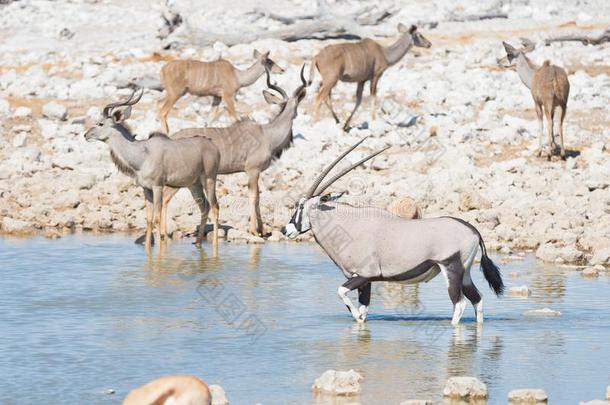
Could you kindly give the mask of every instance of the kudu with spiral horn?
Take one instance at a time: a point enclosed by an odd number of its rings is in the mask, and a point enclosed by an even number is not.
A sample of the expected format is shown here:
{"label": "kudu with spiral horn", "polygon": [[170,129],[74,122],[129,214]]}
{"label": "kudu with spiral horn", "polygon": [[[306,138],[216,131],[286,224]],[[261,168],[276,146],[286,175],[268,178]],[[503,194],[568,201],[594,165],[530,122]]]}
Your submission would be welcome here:
{"label": "kudu with spiral horn", "polygon": [[218,150],[208,138],[196,138],[173,140],[162,134],[152,134],[147,140],[137,141],[124,122],[131,116],[131,107],[139,101],[142,96],[142,90],[135,99],[136,89],[128,100],[107,105],[104,109],[102,120],[85,132],[86,141],[101,141],[109,146],[113,162],[124,173],[133,178],[139,186],[143,187],[146,201],[146,236],[145,243],[147,250],[151,248],[153,225],[156,229],[158,241],[162,240],[159,229],[164,187],[181,188],[188,187],[201,211],[202,223],[195,243],[200,244],[203,238],[204,226],[208,207],[206,201],[211,205],[214,228],[214,243],[216,247],[218,236],[218,221],[219,209],[215,193],[216,179],[220,158]]}
{"label": "kudu with spiral horn", "polygon": [[[247,173],[248,178],[249,204],[250,209],[249,224],[249,233],[263,236],[264,232],[259,200],[259,177],[272,163],[274,159],[279,159],[284,151],[292,145],[292,129],[294,120],[297,115],[298,106],[305,96],[307,83],[304,76],[304,64],[300,72],[301,83],[290,97],[281,87],[271,83],[269,70],[266,78],[269,89],[277,92],[279,96],[267,90],[262,91],[267,102],[280,105],[280,111],[269,123],[259,124],[252,120],[248,119],[240,121],[228,127],[218,128],[191,128],[182,130],[173,135],[171,139],[178,139],[192,137],[207,137],[216,145],[220,153],[219,174]],[[164,193],[163,211],[167,211],[167,205],[178,189],[167,188]],[[167,220],[163,214],[163,224]]]}
{"label": "kudu with spiral horn", "polygon": [[[502,295],[504,287],[499,270],[488,256],[481,235],[474,226],[458,218],[445,217],[411,220],[400,218],[385,210],[372,207],[354,206],[336,201],[342,194],[321,194],[333,183],[351,170],[385,150],[378,151],[351,165],[320,185],[329,172],[349,153],[362,143],[363,139],[344,152],[318,176],[306,194],[299,202],[289,222],[283,229],[283,233],[290,238],[311,230],[317,242],[341,270],[348,280],[338,289],[339,296],[357,322],[364,322],[367,316],[372,282],[377,281],[412,283],[427,282],[440,273],[444,275],[447,282],[449,296],[453,304],[452,325],[458,325],[465,308],[464,296],[474,305],[477,322],[483,322],[483,309],[481,295],[471,279],[470,270],[479,248],[481,249],[481,267],[485,278],[496,295]],[[347,292],[358,289],[359,307],[354,306]]]}

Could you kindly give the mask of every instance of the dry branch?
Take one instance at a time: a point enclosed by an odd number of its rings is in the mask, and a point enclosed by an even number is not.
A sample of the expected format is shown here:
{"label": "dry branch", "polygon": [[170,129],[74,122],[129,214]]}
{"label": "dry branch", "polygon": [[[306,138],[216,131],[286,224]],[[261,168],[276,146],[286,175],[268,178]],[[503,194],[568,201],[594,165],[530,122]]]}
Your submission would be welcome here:
{"label": "dry branch", "polygon": [[579,35],[571,35],[561,36],[549,38],[544,41],[545,45],[548,45],[553,42],[570,42],[568,41],[580,42],[584,45],[598,45],[606,42],[610,42],[610,29],[606,29],[600,36],[596,37],[587,36]]}

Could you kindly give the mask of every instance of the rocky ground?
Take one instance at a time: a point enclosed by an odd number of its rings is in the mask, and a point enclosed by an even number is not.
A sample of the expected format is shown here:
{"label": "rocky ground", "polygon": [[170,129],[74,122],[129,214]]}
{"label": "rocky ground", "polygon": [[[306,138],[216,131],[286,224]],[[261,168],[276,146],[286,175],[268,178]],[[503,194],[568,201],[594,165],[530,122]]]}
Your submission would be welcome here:
{"label": "rocky ground", "polygon": [[[509,19],[455,22],[456,17],[483,14],[491,6],[474,2],[414,2],[382,0],[377,7],[395,6],[396,12],[375,30],[393,34],[398,22],[418,23],[421,31],[434,45],[429,49],[415,49],[385,73],[379,84],[380,114],[372,121],[367,95],[354,121],[360,127],[345,135],[324,108],[322,121],[312,122],[312,100],[320,81],[317,74],[294,124],[295,144],[262,177],[262,212],[267,232],[279,229],[290,216],[289,206],[327,162],[364,135],[371,135],[353,161],[366,152],[387,145],[393,145],[387,153],[338,182],[335,188],[350,191],[345,201],[385,207],[397,198],[409,196],[417,200],[425,216],[453,215],[473,222],[481,231],[488,245],[505,253],[532,248],[541,260],[562,263],[609,264],[610,254],[610,136],[608,106],[610,99],[610,44],[584,46],[576,41],[543,46],[540,40],[560,34],[579,33],[597,35],[610,25],[610,3],[598,0],[576,2],[525,0],[495,4]],[[291,42],[267,39],[228,47],[223,44],[166,50],[157,35],[163,24],[157,2],[108,0],[104,1],[14,1],[0,8],[0,233],[27,234],[55,229],[136,232],[145,227],[143,192],[113,166],[106,145],[85,142],[82,135],[96,120],[105,104],[130,94],[130,82],[149,86],[129,122],[141,140],[160,127],[156,115],[163,92],[154,89],[161,66],[168,60],[191,57],[209,61],[221,56],[243,67],[251,62],[253,49],[270,50],[272,58],[287,71],[274,79],[290,92],[298,85],[298,69],[324,46],[335,41],[306,40]],[[496,59],[503,56],[502,39],[517,44],[521,36],[539,43],[531,58],[541,64],[546,58],[568,70],[571,88],[564,139],[571,156],[566,161],[537,158],[538,126],[530,93],[519,80],[515,71],[498,68]],[[181,2],[188,24],[201,24],[217,33],[242,27],[264,27],[280,23],[248,12],[265,3],[253,0],[204,7],[197,2]],[[222,223],[231,227],[228,238],[246,238],[248,206],[245,174],[224,176],[219,183]],[[206,125],[211,99],[185,96],[170,113],[171,129]],[[263,79],[238,93],[237,103],[240,113],[264,123],[278,112],[262,98]],[[199,213],[188,192],[181,191],[170,207],[170,228],[178,236],[194,231]],[[355,85],[341,83],[333,90],[334,105],[344,117],[353,106]],[[316,6],[311,1],[276,2],[272,10],[290,15],[304,13]],[[356,8],[355,2],[330,2],[333,7]],[[229,125],[230,119],[225,113],[214,125]],[[378,38],[384,45],[392,41],[391,36]],[[280,239],[277,230],[270,240]]]}

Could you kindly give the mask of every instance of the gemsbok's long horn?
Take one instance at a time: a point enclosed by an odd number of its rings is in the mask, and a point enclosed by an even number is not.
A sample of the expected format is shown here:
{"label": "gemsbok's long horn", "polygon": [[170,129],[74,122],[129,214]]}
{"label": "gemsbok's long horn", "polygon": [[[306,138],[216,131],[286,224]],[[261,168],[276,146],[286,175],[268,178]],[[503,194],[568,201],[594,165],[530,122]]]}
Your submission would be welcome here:
{"label": "gemsbok's long horn", "polygon": [[342,171],[334,176],[329,180],[322,185],[317,191],[315,195],[319,195],[331,185],[336,181],[349,172],[355,168],[385,151],[391,147],[390,145],[360,160]]}
{"label": "gemsbok's long horn", "polygon": [[271,83],[269,69],[265,66],[266,78],[267,86],[271,89],[276,91],[282,96],[284,100],[285,100],[289,99],[285,91],[280,87],[276,85]]}
{"label": "gemsbok's long horn", "polygon": [[[144,89],[140,88],[141,89],[136,88],[127,100],[122,101],[108,104],[103,110],[103,117],[108,118],[112,109],[121,106],[127,106],[136,104],[140,100],[143,95]],[[140,94],[136,98],[135,100],[133,99],[138,90],[140,90]]]}
{"label": "gemsbok's long horn", "polygon": [[335,159],[316,179],[308,191],[305,196],[307,198],[311,198],[314,194],[318,186],[324,178],[339,162],[342,159],[353,150],[368,138],[368,136],[366,136],[352,146]]}

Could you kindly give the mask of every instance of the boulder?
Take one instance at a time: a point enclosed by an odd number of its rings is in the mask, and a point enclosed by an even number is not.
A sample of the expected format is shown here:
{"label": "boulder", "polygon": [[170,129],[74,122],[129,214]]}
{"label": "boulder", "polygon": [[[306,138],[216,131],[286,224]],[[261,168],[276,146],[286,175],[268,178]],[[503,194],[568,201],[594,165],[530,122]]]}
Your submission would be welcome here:
{"label": "boulder", "polygon": [[593,267],[590,267],[583,270],[582,269],[581,275],[584,277],[594,278],[599,276],[599,271],[597,268]]}
{"label": "boulder", "polygon": [[66,107],[61,104],[54,102],[50,102],[45,104],[42,108],[42,112],[43,116],[50,119],[63,120],[67,119],[67,111]]}
{"label": "boulder", "polygon": [[517,389],[509,392],[508,396],[508,400],[510,404],[532,404],[547,403],[548,397],[544,390],[540,389]]}
{"label": "boulder", "polygon": [[24,147],[26,146],[27,134],[26,132],[19,132],[13,139],[12,144],[14,148],[19,148]]}
{"label": "boulder", "polygon": [[605,248],[595,249],[592,257],[589,261],[590,264],[595,265],[599,264],[603,265],[608,264],[610,263],[610,247],[603,247]]}
{"label": "boulder", "polygon": [[529,310],[524,313],[525,316],[530,316],[549,317],[557,317],[562,315],[560,311],[553,310],[549,308],[545,308],[541,309]]}
{"label": "boulder", "polygon": [[220,385],[211,385],[208,387],[212,397],[212,402],[211,400],[212,405],[228,405],[229,403],[224,390]]}
{"label": "boulder", "polygon": [[536,251],[536,257],[546,262],[557,263],[572,263],[580,261],[583,257],[583,253],[577,249],[574,245],[562,246],[558,246],[552,243],[547,243],[540,246]]}
{"label": "boulder", "polygon": [[487,209],[491,208],[491,203],[486,199],[477,193],[471,192],[464,192],[460,194],[459,201],[459,210],[464,212],[472,210]]}
{"label": "boulder", "polygon": [[3,99],[0,98],[0,115],[9,115],[10,113],[10,104],[7,100]]}
{"label": "boulder", "polygon": [[420,208],[417,203],[413,198],[407,197],[401,197],[403,198],[398,198],[393,201],[388,205],[387,210],[393,214],[402,218],[409,219],[418,219],[422,217],[422,213]]}
{"label": "boulder", "polygon": [[16,108],[13,114],[13,117],[20,118],[27,117],[31,116],[32,112],[33,111],[29,108],[24,106],[19,106],[21,107]]}
{"label": "boulder", "polygon": [[531,292],[528,286],[524,285],[521,286],[509,287],[508,293],[510,296],[519,297],[527,297],[531,295]]}
{"label": "boulder", "polygon": [[343,396],[358,395],[361,391],[361,386],[360,382],[363,380],[363,376],[359,373],[353,370],[345,371],[338,371],[330,369],[324,372],[320,377],[316,379],[312,387],[313,393],[319,393]]}
{"label": "boulder", "polygon": [[486,384],[475,377],[450,377],[445,386],[443,392],[443,397],[454,399],[467,400],[486,399],[488,395]]}
{"label": "boulder", "polygon": [[3,217],[1,224],[1,229],[3,233],[16,234],[27,234],[33,232],[33,224],[30,222],[12,218],[8,217]]}

